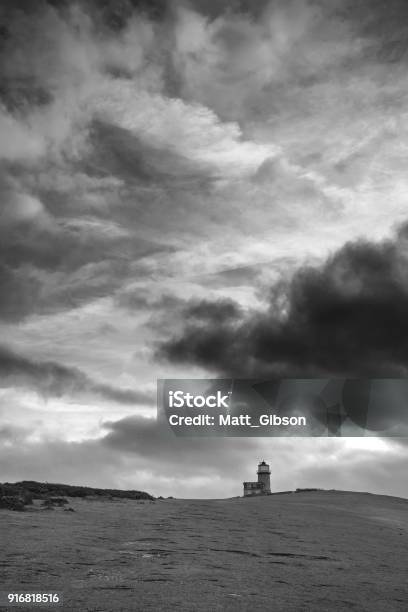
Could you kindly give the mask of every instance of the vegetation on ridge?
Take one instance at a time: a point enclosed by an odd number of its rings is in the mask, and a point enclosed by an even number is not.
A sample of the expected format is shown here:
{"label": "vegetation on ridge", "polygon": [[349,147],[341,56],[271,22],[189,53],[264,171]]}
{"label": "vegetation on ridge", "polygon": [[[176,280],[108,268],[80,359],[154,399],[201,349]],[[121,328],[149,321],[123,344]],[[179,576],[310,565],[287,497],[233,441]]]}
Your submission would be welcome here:
{"label": "vegetation on ridge", "polygon": [[44,483],[33,481],[23,481],[15,483],[6,483],[0,484],[0,508],[5,508],[15,510],[23,510],[26,505],[32,504],[34,499],[41,499],[46,500],[52,497],[69,497],[84,498],[89,497],[112,498],[139,500],[152,500],[155,498],[144,491],[128,490],[106,489],[55,483]]}

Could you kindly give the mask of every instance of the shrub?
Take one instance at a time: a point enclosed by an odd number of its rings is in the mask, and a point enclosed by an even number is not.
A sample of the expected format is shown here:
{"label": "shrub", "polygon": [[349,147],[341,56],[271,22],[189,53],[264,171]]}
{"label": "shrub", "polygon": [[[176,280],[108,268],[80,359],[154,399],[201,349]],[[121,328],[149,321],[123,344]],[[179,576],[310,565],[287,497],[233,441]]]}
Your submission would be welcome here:
{"label": "shrub", "polygon": [[8,509],[15,511],[24,511],[25,507],[24,501],[20,497],[16,496],[4,495],[0,497],[0,508]]}

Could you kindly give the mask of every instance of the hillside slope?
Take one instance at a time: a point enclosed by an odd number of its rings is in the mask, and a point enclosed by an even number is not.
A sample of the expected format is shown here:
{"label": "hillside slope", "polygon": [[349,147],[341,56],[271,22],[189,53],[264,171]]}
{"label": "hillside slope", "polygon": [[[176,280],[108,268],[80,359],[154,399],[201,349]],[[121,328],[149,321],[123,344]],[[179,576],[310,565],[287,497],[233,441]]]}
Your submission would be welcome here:
{"label": "hillside slope", "polygon": [[6,564],[4,584],[14,588],[63,591],[66,609],[82,611],[158,610],[209,611],[222,610],[322,611],[357,610],[371,612],[402,611],[407,609],[408,525],[408,500],[364,494],[330,491],[317,491],[250,499],[211,500],[113,501],[70,500],[77,512],[70,514],[60,511],[15,513],[6,511],[10,526],[3,550]]}

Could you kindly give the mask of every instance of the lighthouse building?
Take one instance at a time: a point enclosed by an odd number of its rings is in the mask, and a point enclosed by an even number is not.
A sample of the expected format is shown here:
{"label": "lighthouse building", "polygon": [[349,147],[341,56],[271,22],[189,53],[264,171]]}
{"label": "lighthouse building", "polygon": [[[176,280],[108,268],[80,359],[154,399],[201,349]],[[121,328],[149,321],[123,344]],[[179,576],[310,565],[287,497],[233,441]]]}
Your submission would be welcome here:
{"label": "lighthouse building", "polygon": [[253,482],[243,482],[244,490],[244,496],[265,495],[271,494],[270,485],[270,468],[268,464],[264,461],[259,463],[257,472],[258,480]]}

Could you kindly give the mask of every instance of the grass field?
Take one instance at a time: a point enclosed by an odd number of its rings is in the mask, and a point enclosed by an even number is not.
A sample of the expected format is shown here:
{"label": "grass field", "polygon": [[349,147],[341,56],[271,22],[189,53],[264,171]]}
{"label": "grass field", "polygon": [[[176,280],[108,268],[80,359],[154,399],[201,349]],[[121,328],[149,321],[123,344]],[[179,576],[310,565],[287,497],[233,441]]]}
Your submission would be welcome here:
{"label": "grass field", "polygon": [[48,592],[55,589],[64,593],[64,610],[101,612],[178,610],[183,611],[265,610],[269,612],[316,611],[332,612],[346,610],[374,612],[406,611],[408,607],[407,583],[408,565],[408,500],[364,494],[330,491],[318,491],[264,497],[255,499],[205,500],[164,500],[138,502],[131,500],[69,500],[76,512],[33,509],[23,512],[1,511],[4,572],[2,589]]}

